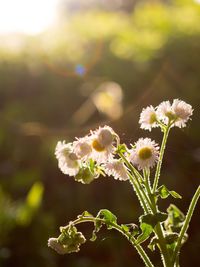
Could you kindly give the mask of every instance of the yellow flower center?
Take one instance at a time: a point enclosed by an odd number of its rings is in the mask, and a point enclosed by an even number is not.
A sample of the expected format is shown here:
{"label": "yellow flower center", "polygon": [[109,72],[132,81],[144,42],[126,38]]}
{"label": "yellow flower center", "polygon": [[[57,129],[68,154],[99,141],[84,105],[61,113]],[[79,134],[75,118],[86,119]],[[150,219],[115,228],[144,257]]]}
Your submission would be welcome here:
{"label": "yellow flower center", "polygon": [[152,151],[151,148],[147,147],[144,147],[140,149],[138,155],[140,159],[145,160],[149,159],[152,155]]}
{"label": "yellow flower center", "polygon": [[105,150],[105,147],[100,144],[97,139],[93,140],[92,145],[92,146],[96,151],[101,152]]}
{"label": "yellow flower center", "polygon": [[149,123],[152,124],[155,122],[156,122],[157,118],[156,119],[156,114],[154,113],[153,112],[150,116]]}
{"label": "yellow flower center", "polygon": [[177,119],[177,117],[174,113],[170,112],[166,112],[165,114],[169,119],[171,121]]}

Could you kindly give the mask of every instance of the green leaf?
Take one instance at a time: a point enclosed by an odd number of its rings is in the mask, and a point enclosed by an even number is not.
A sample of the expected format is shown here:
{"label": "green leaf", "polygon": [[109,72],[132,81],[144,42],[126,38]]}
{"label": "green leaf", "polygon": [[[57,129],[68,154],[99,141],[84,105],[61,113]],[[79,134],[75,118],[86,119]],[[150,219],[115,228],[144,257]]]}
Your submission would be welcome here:
{"label": "green leaf", "polygon": [[158,188],[156,193],[163,199],[167,198],[169,195],[170,195],[175,198],[182,198],[177,192],[168,190],[166,186],[164,185],[163,185]]}
{"label": "green leaf", "polygon": [[175,232],[179,232],[182,226],[185,219],[185,217],[183,213],[173,204],[170,204],[170,205],[167,210],[168,214],[168,217],[164,224],[166,230],[168,231]]}
{"label": "green leaf", "polygon": [[183,197],[181,195],[174,191],[170,191],[170,194],[172,197],[181,199]]}
{"label": "green leaf", "polygon": [[84,211],[82,214],[77,216],[77,218],[91,217],[93,217],[93,215],[87,211]]}
{"label": "green leaf", "polygon": [[144,215],[140,217],[140,221],[141,223],[145,223],[150,225],[154,228],[158,222],[162,222],[166,220],[168,216],[166,213],[159,212],[155,214],[150,214]]}
{"label": "green leaf", "polygon": [[142,231],[142,233],[138,236],[137,241],[137,243],[141,243],[145,241],[150,236],[153,231],[154,227],[158,224],[157,223],[165,221],[167,218],[168,217],[166,213],[159,212],[155,214],[148,214],[144,215],[139,218],[140,222],[140,227]]}
{"label": "green leaf", "polygon": [[117,218],[113,213],[106,209],[101,209],[103,210],[100,210],[96,218],[100,218],[104,219],[108,229],[112,229],[112,225],[113,223],[117,223]]}
{"label": "green leaf", "polygon": [[142,231],[142,232],[138,237],[136,241],[137,244],[139,244],[143,242],[147,239],[148,239],[151,234],[153,231],[153,227],[149,224],[145,223],[141,223],[140,226],[140,227]]}

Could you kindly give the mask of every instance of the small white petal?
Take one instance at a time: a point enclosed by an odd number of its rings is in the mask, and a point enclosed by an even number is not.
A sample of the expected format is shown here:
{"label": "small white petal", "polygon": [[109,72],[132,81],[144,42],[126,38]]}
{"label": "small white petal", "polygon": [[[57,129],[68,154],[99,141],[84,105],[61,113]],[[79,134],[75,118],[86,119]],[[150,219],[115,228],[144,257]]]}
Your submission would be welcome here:
{"label": "small white petal", "polygon": [[149,106],[145,108],[144,108],[141,113],[140,116],[139,123],[141,124],[141,128],[147,130],[151,131],[152,128],[158,127],[158,123],[156,121],[156,117],[157,117],[155,108],[153,106]]}
{"label": "small white petal", "polygon": [[172,109],[172,107],[169,101],[164,101],[162,102],[161,102],[157,108],[157,111],[156,112],[159,120],[161,120],[164,124],[168,124],[169,120],[169,115],[171,114],[173,117],[174,113]]}
{"label": "small white petal", "polygon": [[78,173],[79,169],[79,163],[75,154],[72,150],[72,145],[71,143],[65,144],[65,141],[61,142],[60,140],[57,144],[55,151],[55,154],[58,161],[58,165],[60,169],[63,173],[68,175],[70,176],[74,176]]}
{"label": "small white petal", "polygon": [[173,101],[172,108],[173,112],[175,113],[177,118],[174,124],[176,126],[180,128],[184,127],[186,126],[186,122],[191,118],[189,117],[193,114],[193,110],[191,105],[186,103],[186,102],[179,100],[180,99],[176,99]]}
{"label": "small white petal", "polygon": [[137,166],[139,170],[146,168],[149,168],[154,167],[155,163],[158,161],[159,155],[159,148],[157,144],[149,138],[141,138],[135,143],[135,147],[134,148],[130,150],[130,154],[129,159],[133,164]]}
{"label": "small white petal", "polygon": [[104,165],[104,170],[107,175],[110,176],[112,175],[115,179],[117,179],[121,181],[125,181],[129,179],[127,172],[127,170],[125,166],[121,161],[113,159],[105,164]]}
{"label": "small white petal", "polygon": [[105,127],[100,127],[98,130],[91,132],[90,141],[92,148],[91,158],[96,161],[100,164],[112,159],[114,150],[115,149],[114,145],[115,137],[117,136],[116,134],[111,127],[107,126],[103,126]]}
{"label": "small white petal", "polygon": [[92,149],[88,136],[82,138],[80,138],[73,142],[73,146],[74,152],[80,160],[81,159],[87,159],[90,155],[92,151]]}

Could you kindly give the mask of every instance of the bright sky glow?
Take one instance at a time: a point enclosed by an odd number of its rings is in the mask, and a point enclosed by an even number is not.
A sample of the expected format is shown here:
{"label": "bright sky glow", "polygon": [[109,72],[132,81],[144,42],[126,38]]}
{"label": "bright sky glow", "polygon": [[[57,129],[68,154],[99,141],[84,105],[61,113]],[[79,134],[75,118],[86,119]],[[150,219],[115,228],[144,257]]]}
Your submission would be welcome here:
{"label": "bright sky glow", "polygon": [[0,0],[0,33],[14,33],[19,32],[17,33],[35,34],[39,33],[43,31],[51,25],[55,19],[57,10],[57,5],[60,0]]}

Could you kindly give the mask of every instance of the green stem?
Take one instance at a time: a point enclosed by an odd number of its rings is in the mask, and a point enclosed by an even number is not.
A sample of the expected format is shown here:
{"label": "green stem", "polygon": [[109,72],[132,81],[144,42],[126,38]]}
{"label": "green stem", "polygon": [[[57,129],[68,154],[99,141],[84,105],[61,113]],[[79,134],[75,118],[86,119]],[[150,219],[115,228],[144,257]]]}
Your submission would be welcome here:
{"label": "green stem", "polygon": [[134,180],[133,176],[129,173],[129,178],[134,190],[135,190],[136,194],[138,198],[141,203],[140,203],[142,207],[143,208],[145,213],[147,214],[149,211],[147,205],[147,203],[146,203],[144,198],[143,197],[141,192],[137,184]]}
{"label": "green stem", "polygon": [[196,191],[191,201],[186,217],[183,225],[180,232],[179,237],[177,241],[177,243],[173,254],[172,261],[173,262],[175,262],[178,255],[179,255],[181,246],[182,245],[182,241],[187,230],[189,226],[189,224],[191,220],[195,207],[200,196],[200,186],[199,186]]}
{"label": "green stem", "polygon": [[[128,232],[124,232],[123,228],[119,225],[115,223],[111,222],[110,221],[110,225],[116,230],[126,237],[136,249],[138,252],[141,258],[145,264],[146,267],[154,267],[154,265],[153,265],[145,251],[143,250],[142,246],[136,243],[136,239],[129,233]],[[87,216],[88,217],[83,217],[79,218],[72,222],[73,226],[74,225],[85,222],[91,222],[95,223],[97,221],[101,221],[102,223],[106,223],[106,221],[104,219]],[[66,229],[68,227],[67,225]]]}
{"label": "green stem", "polygon": [[[159,222],[155,228],[155,232],[159,240],[160,249],[162,253],[164,260],[164,266],[166,267],[170,267],[170,260],[169,255],[164,237],[164,236],[161,224]],[[142,191],[143,195],[147,201],[149,207],[153,213],[154,214],[158,212],[157,206],[156,205],[155,200],[152,194],[151,195],[151,190],[149,186],[149,183],[146,183],[145,186],[147,190],[150,193],[147,197],[146,193],[138,180],[138,179],[136,179],[139,186],[139,189]],[[138,178],[134,168],[128,161],[125,156],[121,153],[119,153],[120,156],[124,161],[128,167],[137,178]],[[147,173],[145,173],[146,177],[144,177],[147,181]]]}
{"label": "green stem", "polygon": [[[141,197],[140,199],[142,203],[143,199],[144,198],[146,203],[147,203],[150,210],[152,210],[152,206],[151,202],[146,193],[139,180],[139,178],[142,182],[143,179],[141,175],[139,173],[126,158],[123,154],[119,152],[119,155],[123,160],[134,176],[136,182],[135,185],[137,182],[137,187],[139,189],[137,189],[139,193],[138,195],[142,196]],[[147,211],[148,213],[148,210]]]}
{"label": "green stem", "polygon": [[143,175],[144,179],[145,187],[149,196],[150,200],[152,201],[151,197],[152,199],[152,192],[150,182],[150,170],[148,169],[144,169],[143,171]]}
{"label": "green stem", "polygon": [[[159,242],[160,249],[162,253],[164,261],[164,265],[167,267],[170,267],[170,260],[169,255],[166,244],[164,237],[163,231],[162,227],[160,223],[158,223],[155,228],[155,232],[158,238]],[[149,170],[144,170],[144,178],[146,189],[148,193],[150,199],[153,207],[153,212],[154,214],[158,212],[158,209],[156,205],[154,197],[152,194],[150,185],[149,178],[150,173]]]}
{"label": "green stem", "polygon": [[153,192],[154,194],[157,188],[160,175],[161,168],[163,159],[164,152],[166,145],[167,140],[170,129],[170,125],[166,128],[164,128],[164,133],[162,142],[160,152],[160,154],[156,170],[154,182],[153,187]]}

